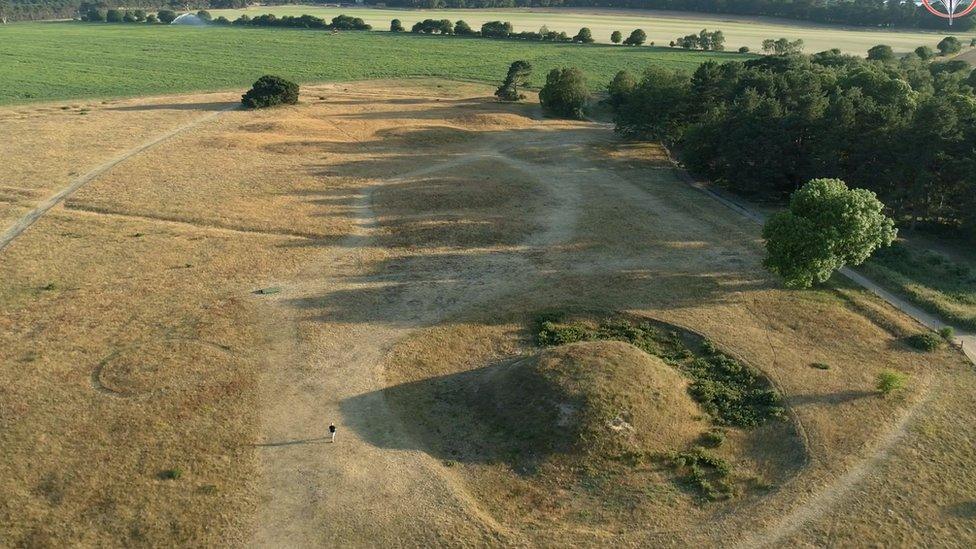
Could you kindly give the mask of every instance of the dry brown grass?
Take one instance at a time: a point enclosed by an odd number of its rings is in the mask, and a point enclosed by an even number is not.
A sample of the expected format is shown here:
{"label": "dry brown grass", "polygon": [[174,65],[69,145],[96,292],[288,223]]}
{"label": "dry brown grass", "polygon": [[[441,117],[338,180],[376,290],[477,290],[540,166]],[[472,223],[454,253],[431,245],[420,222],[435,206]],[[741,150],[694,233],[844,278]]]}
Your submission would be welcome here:
{"label": "dry brown grass", "polygon": [[[834,490],[812,519],[776,535],[801,544],[855,541],[944,544],[975,537],[971,512],[976,471],[970,441],[958,426],[972,415],[973,370],[948,350],[922,355],[897,342],[913,324],[858,290],[786,292],[760,269],[758,231],[662,169],[659,153],[619,144],[609,131],[584,123],[536,120],[537,108],[486,101],[491,89],[469,84],[380,82],[309,87],[298,106],[253,113],[231,112],[119,165],[40,220],[0,254],[0,525],[0,545],[493,544],[728,543],[776,526],[815,494]],[[425,402],[424,383],[536,353],[526,330],[536,312],[553,308],[629,312],[693,329],[768,374],[790,404],[809,462],[790,440],[732,435],[723,450],[738,470],[774,482],[772,491],[703,506],[657,469],[615,487],[596,477],[586,493],[539,482],[500,463],[449,463],[405,428]],[[220,102],[228,95],[126,101],[127,111],[94,106],[86,116],[51,105],[0,109],[0,126],[17,136],[36,129],[45,139],[9,140],[2,152],[20,163],[4,165],[3,220],[9,221],[71,176],[202,112],[164,105]],[[836,491],[835,481],[875,454],[875,444],[906,410],[916,410],[903,441],[855,480],[871,490]],[[879,399],[870,392],[881,369],[905,371],[912,381],[904,398]],[[318,444],[328,419],[340,421],[340,445]],[[283,286],[281,295],[254,295],[254,289]],[[184,472],[176,481],[158,477],[172,467]],[[445,432],[464,423],[444,415]]]}

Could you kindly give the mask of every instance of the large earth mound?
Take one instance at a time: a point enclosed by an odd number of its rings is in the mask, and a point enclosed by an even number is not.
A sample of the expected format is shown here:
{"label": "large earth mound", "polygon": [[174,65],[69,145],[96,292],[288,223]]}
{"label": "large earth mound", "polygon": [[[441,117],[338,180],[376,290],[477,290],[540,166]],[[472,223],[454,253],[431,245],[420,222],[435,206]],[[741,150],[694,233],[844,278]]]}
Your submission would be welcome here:
{"label": "large earth mound", "polygon": [[482,379],[477,391],[476,402],[486,418],[508,434],[520,448],[520,453],[576,455],[588,461],[632,455],[652,455],[687,447],[708,427],[698,406],[689,396],[687,380],[673,368],[630,344],[616,341],[591,341],[546,349],[531,357],[498,368]]}

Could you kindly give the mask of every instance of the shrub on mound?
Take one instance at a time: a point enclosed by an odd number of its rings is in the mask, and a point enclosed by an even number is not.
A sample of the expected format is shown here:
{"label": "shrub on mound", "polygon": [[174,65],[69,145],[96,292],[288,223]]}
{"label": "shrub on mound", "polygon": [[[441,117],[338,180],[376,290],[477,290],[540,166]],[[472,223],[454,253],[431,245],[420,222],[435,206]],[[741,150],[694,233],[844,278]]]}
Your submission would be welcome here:
{"label": "shrub on mound", "polygon": [[562,454],[589,462],[635,455],[648,456],[686,447],[694,442],[707,427],[699,408],[689,395],[688,382],[678,371],[656,358],[627,343],[616,341],[587,341],[543,350],[535,356],[506,366],[484,384],[475,394],[483,415],[506,431],[507,438],[517,445],[520,455],[537,455]]}
{"label": "shrub on mound", "polygon": [[294,104],[298,103],[299,88],[297,84],[273,75],[265,75],[258,79],[249,91],[242,96],[242,104],[248,108],[262,108],[285,104]]}

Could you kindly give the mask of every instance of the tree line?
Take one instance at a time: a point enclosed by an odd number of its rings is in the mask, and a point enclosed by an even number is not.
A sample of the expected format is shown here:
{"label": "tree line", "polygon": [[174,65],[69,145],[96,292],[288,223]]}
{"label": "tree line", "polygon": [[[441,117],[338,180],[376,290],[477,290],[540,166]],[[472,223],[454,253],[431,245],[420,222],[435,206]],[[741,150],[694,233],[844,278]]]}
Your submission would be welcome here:
{"label": "tree line", "polygon": [[[937,56],[930,48],[920,47],[914,55],[897,59],[886,46],[872,47],[871,60],[843,54],[837,49],[810,55],[776,55],[740,62],[705,62],[692,74],[652,66],[640,77],[620,72],[609,87],[610,103],[614,106],[617,131],[630,136],[663,139],[689,169],[744,195],[780,200],[814,178],[841,178],[851,185],[877,192],[897,221],[912,227],[920,223],[976,233],[976,72],[965,61]],[[940,52],[951,53],[963,46],[952,36],[939,43]]]}
{"label": "tree line", "polygon": [[[933,16],[914,0],[639,0],[383,0],[367,0],[367,4],[383,4],[392,7],[425,8],[494,8],[517,7],[599,7],[670,10],[706,13],[770,16],[825,23],[892,28],[924,28],[945,29],[945,20]],[[81,0],[0,0],[0,16],[12,20],[74,17],[80,12],[84,13]],[[161,0],[105,0],[99,3],[102,9],[124,6],[131,8],[188,8],[199,9],[238,8],[254,4],[251,0],[201,0],[173,5]],[[954,29],[965,31],[976,28],[975,16],[968,16],[954,21]],[[261,1],[265,5],[292,3],[287,0]],[[322,0],[312,0],[303,3],[314,4],[332,3]]]}
{"label": "tree line", "polygon": [[[293,28],[330,30],[371,30],[371,26],[365,23],[363,19],[340,14],[328,22],[321,18],[309,15],[279,17],[272,14],[266,14],[253,17],[244,14],[232,21],[222,16],[214,19],[208,11],[202,10],[195,14],[205,23],[215,25]],[[180,15],[174,10],[164,9],[154,14],[141,9],[136,10],[112,8],[104,10],[92,6],[88,11],[82,14],[81,20],[87,22],[169,24]]]}
{"label": "tree line", "polygon": [[[665,0],[382,0],[367,0],[367,4],[383,3],[388,6],[430,9],[437,8],[497,8],[520,7],[593,7],[667,10],[725,14],[770,16],[824,23],[893,28],[925,28],[946,29],[946,21],[933,16],[921,5],[913,0]],[[976,20],[972,15],[955,21],[953,27],[962,32],[976,27]]]}

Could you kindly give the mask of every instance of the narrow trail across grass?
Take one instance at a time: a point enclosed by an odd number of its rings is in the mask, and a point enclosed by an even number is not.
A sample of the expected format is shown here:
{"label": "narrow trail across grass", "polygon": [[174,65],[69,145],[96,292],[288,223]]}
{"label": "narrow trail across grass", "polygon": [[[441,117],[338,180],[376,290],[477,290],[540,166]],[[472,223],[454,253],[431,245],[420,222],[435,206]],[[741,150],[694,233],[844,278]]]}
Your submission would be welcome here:
{"label": "narrow trail across grass", "polygon": [[215,118],[221,114],[239,107],[237,103],[229,105],[225,108],[205,115],[190,121],[149,140],[103,163],[81,176],[73,180],[64,188],[50,196],[20,218],[0,235],[0,252],[46,213],[89,183],[121,163]]}

